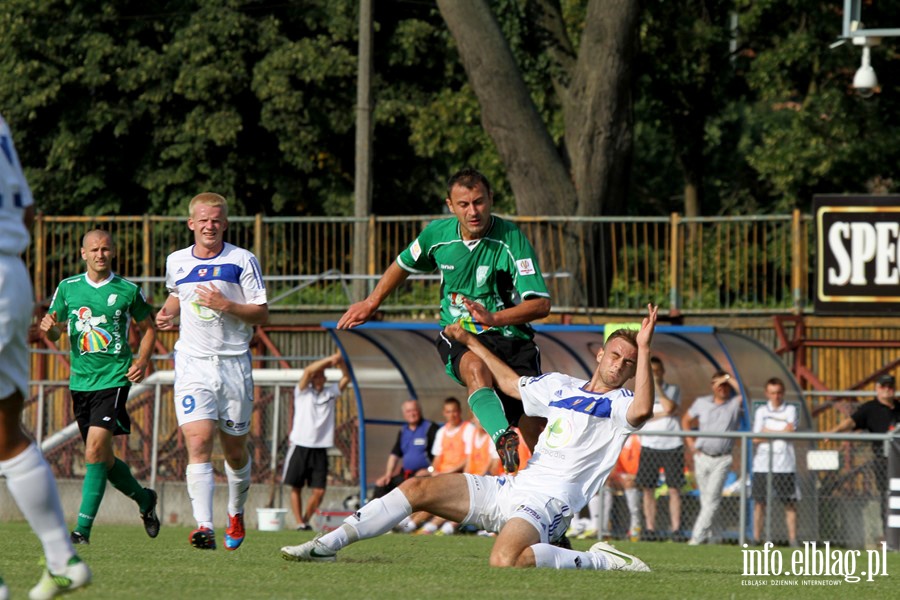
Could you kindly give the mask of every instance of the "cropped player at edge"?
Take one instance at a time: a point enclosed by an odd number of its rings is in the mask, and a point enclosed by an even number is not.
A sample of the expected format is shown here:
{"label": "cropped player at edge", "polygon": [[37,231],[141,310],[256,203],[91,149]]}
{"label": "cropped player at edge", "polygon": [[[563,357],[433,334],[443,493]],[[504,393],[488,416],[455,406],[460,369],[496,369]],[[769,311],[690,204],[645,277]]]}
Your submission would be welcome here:
{"label": "cropped player at edge", "polygon": [[[413,273],[429,273],[439,269],[441,275],[440,324],[445,327],[455,323],[478,336],[482,343],[499,356],[519,375],[540,375],[540,353],[533,341],[534,332],[529,322],[548,316],[551,306],[550,298],[532,246],[516,225],[491,214],[493,195],[487,178],[475,169],[463,168],[448,180],[446,204],[457,219],[442,219],[430,223],[385,272],[372,292],[366,299],[351,306],[338,322],[338,329],[352,328],[368,321],[386,297]],[[447,374],[458,383],[467,387],[469,405],[495,443],[505,470],[514,474],[519,468],[518,435],[509,425],[518,425],[529,448],[533,447],[545,423],[544,419],[524,415],[521,402],[495,390],[493,377],[483,361],[465,347],[441,333],[435,341]]]}
{"label": "cropped player at edge", "polygon": [[253,406],[253,383],[249,347],[254,325],[263,324],[268,318],[267,297],[259,263],[251,252],[222,241],[228,225],[226,198],[214,193],[201,193],[190,201],[188,226],[194,233],[195,245],[169,254],[166,265],[166,285],[170,294],[157,316],[157,324],[160,330],[173,329],[176,315],[181,317],[179,339],[175,345],[175,382],[174,395],[177,418],[188,451],[187,486],[198,527],[190,535],[190,542],[196,549],[216,549],[213,521],[214,476],[211,460],[215,430],[219,430],[228,485],[228,523],[224,539],[226,550],[237,550],[245,536],[243,513],[250,486],[251,464],[247,441]]}

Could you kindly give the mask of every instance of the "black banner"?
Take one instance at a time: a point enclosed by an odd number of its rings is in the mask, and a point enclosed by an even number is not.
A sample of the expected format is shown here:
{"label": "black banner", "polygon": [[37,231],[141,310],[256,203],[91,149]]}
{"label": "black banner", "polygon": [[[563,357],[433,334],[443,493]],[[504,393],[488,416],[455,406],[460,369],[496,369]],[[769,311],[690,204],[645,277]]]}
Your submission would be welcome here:
{"label": "black banner", "polygon": [[890,314],[900,312],[900,196],[848,196],[823,195],[814,197],[814,214],[816,230],[816,267],[815,312],[822,314],[840,314],[873,313]]}

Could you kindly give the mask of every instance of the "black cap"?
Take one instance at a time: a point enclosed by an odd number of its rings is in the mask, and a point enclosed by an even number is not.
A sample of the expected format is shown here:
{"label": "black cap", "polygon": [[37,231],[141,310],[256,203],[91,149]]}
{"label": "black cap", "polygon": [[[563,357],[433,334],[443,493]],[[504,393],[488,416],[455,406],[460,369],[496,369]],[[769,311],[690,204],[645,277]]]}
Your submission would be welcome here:
{"label": "black cap", "polygon": [[890,387],[895,387],[895,379],[893,375],[887,374],[883,374],[876,379],[876,383],[883,386]]}

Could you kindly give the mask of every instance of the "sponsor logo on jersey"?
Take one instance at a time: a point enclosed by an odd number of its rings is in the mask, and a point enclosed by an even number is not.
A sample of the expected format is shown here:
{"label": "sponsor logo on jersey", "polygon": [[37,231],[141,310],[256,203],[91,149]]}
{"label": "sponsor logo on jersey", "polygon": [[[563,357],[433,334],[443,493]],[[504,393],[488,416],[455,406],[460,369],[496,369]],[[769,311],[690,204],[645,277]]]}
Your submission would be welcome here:
{"label": "sponsor logo on jersey", "polygon": [[441,270],[445,270],[450,271],[455,270],[455,265],[449,264],[440,264],[439,267]]}
{"label": "sponsor logo on jersey", "polygon": [[417,261],[421,255],[422,251],[418,238],[413,243],[410,248],[410,252],[414,260]]}
{"label": "sponsor logo on jersey", "polygon": [[476,270],[476,286],[480,287],[486,285],[488,277],[490,273],[490,266],[478,266]]}
{"label": "sponsor logo on jersey", "polygon": [[184,272],[184,271],[183,267],[179,267],[177,271],[176,270],[176,274],[180,274]]}
{"label": "sponsor logo on jersey", "polygon": [[100,352],[106,352],[112,340],[112,335],[105,329],[98,326],[107,323],[106,315],[102,315],[98,317],[93,317],[92,310],[88,307],[82,307],[72,312],[76,318],[74,326],[76,331],[80,334],[76,342],[81,354]]}
{"label": "sponsor logo on jersey", "polygon": [[551,448],[561,448],[567,446],[571,440],[573,435],[573,426],[568,420],[562,417],[559,417],[551,423],[547,425],[545,433],[547,433],[545,441],[546,445]]}
{"label": "sponsor logo on jersey", "polygon": [[113,306],[116,301],[117,298],[117,294],[110,294],[107,300],[108,307],[109,306]]}
{"label": "sponsor logo on jersey", "polygon": [[221,271],[221,267],[214,267],[213,270],[213,274],[212,272],[213,277],[217,277],[220,276]]}
{"label": "sponsor logo on jersey", "polygon": [[526,258],[526,259],[517,260],[516,264],[518,273],[523,276],[536,274],[536,271],[534,265],[531,259]]}

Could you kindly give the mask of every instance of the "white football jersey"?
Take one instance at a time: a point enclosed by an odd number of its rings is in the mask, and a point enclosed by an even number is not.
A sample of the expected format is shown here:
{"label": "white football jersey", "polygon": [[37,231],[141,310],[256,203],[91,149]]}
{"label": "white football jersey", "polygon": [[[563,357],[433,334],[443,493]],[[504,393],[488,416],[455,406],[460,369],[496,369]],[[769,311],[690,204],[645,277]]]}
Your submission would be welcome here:
{"label": "white football jersey", "polygon": [[519,387],[526,415],[547,417],[547,424],[536,443],[533,455],[527,466],[516,475],[516,488],[545,492],[552,489],[552,496],[568,503],[573,513],[577,514],[600,489],[616,463],[628,435],[636,429],[627,422],[626,413],[633,400],[633,392],[626,389],[617,389],[603,394],[588,392],[582,388],[589,382],[560,373],[548,373],[540,376],[519,378]]}
{"label": "white football jersey", "polygon": [[0,115],[0,253],[17,256],[26,250],[30,241],[30,235],[23,221],[24,209],[34,203],[31,192],[21,167],[12,139],[10,130],[4,119]]}
{"label": "white football jersey", "polygon": [[193,254],[193,246],[169,254],[166,265],[166,285],[169,292],[180,299],[180,336],[175,345],[175,351],[198,357],[244,354],[248,351],[254,327],[235,317],[203,306],[198,303],[197,287],[202,284],[216,286],[226,298],[236,302],[262,305],[267,303],[266,291],[258,261],[252,253],[226,242],[222,251],[217,256],[207,259],[196,258]]}

